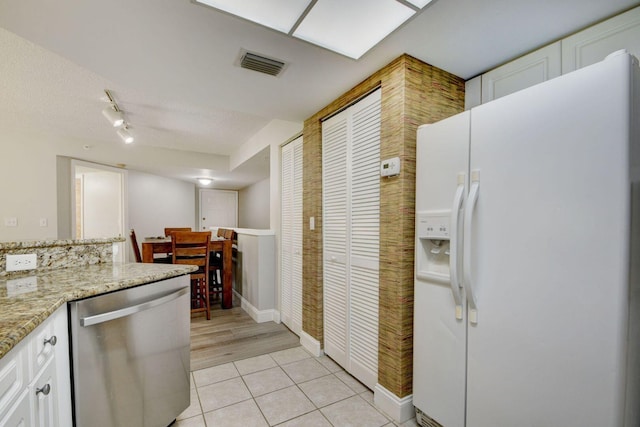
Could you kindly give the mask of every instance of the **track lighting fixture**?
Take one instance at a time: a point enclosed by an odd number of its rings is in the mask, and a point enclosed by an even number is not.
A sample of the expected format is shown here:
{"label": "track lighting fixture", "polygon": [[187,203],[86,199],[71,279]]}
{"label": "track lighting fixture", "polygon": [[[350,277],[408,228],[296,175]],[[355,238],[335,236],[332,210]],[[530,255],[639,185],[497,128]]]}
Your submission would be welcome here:
{"label": "track lighting fixture", "polygon": [[120,128],[116,132],[123,140],[127,144],[133,143],[134,139],[128,129],[128,125],[125,120],[124,113],[119,108],[109,90],[105,89],[104,91],[109,101],[110,105],[104,108],[102,112],[107,119],[111,123],[113,127]]}
{"label": "track lighting fixture", "polygon": [[102,112],[105,117],[109,120],[113,127],[121,127],[124,123],[124,117],[122,112],[116,109],[112,106],[107,106]]}
{"label": "track lighting fixture", "polygon": [[124,126],[116,131],[117,133],[126,144],[130,144],[134,141],[134,137],[132,135],[129,131],[127,125],[125,124]]}

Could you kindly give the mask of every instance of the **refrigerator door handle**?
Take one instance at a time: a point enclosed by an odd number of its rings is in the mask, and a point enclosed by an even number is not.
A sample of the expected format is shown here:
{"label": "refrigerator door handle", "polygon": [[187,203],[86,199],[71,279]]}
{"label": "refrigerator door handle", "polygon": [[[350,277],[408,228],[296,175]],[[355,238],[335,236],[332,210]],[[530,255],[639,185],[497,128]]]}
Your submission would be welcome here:
{"label": "refrigerator door handle", "polygon": [[468,198],[465,205],[464,222],[464,240],[463,263],[463,282],[466,293],[469,306],[469,321],[474,324],[478,323],[477,310],[478,312],[476,294],[473,289],[471,273],[472,228],[472,221],[478,196],[480,181],[480,170],[473,170],[471,173],[471,185]]}
{"label": "refrigerator door handle", "polygon": [[456,307],[455,310],[455,316],[458,320],[462,319],[462,297],[460,289],[459,274],[459,269],[460,265],[459,258],[459,246],[461,233],[459,233],[459,221],[464,195],[466,174],[462,173],[458,173],[458,186],[455,194],[451,212],[450,247],[450,285]]}

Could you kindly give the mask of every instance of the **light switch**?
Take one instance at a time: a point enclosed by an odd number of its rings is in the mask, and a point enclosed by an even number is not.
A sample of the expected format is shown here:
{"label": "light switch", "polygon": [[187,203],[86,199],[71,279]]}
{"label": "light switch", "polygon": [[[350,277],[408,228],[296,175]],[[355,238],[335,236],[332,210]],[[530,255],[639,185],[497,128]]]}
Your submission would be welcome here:
{"label": "light switch", "polygon": [[315,230],[315,217],[310,217],[310,221],[309,224],[310,230]]}

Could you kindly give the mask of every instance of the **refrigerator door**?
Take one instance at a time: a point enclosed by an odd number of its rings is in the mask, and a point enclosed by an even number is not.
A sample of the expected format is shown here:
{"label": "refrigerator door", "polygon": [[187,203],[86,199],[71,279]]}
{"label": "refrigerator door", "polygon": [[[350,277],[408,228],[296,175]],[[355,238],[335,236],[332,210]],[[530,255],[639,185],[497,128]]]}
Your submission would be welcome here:
{"label": "refrigerator door", "polygon": [[628,309],[629,186],[628,143],[631,58],[624,54],[476,108],[472,112],[470,168],[479,171],[479,194],[471,228],[472,251],[471,268],[472,286],[478,305],[478,323],[469,325],[468,340],[467,427],[520,426],[621,426],[623,421],[626,341]]}
{"label": "refrigerator door", "polygon": [[[428,239],[421,239],[418,230],[416,236],[416,271],[414,317],[414,368],[413,395],[414,405],[434,420],[447,427],[463,427],[465,417],[466,333],[466,320],[456,318],[456,307],[448,276],[441,273],[448,270],[447,256],[443,247],[438,255],[430,252],[436,249]],[[421,215],[433,213],[451,213],[454,203],[454,197],[458,188],[458,174],[466,174],[468,167],[469,133],[469,113],[465,112],[432,125],[426,125],[419,128],[417,146],[416,216],[419,223]],[[462,187],[464,191],[466,179],[462,179]]]}

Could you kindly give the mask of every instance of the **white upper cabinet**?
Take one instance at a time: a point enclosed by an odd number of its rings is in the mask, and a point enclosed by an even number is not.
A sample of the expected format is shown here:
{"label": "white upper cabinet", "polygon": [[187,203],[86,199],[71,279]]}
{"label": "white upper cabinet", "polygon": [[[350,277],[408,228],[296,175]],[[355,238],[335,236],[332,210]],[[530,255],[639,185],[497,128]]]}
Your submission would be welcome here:
{"label": "white upper cabinet", "polygon": [[482,76],[477,76],[474,78],[470,79],[465,82],[465,110],[468,110],[478,105],[482,104],[482,97],[481,88]]}
{"label": "white upper cabinet", "polygon": [[623,49],[640,58],[640,6],[586,29],[566,38],[539,49],[467,81],[465,87],[465,110],[473,107],[490,101],[600,61],[612,52]]}
{"label": "white upper cabinet", "polygon": [[636,57],[640,57],[640,8],[636,8],[568,37],[562,41],[562,69],[564,74],[603,60],[608,54],[621,49],[625,49]]}
{"label": "white upper cabinet", "polygon": [[492,70],[482,75],[482,104],[501,97],[561,75],[562,71],[561,66],[561,43],[557,42],[535,51],[499,67]]}

